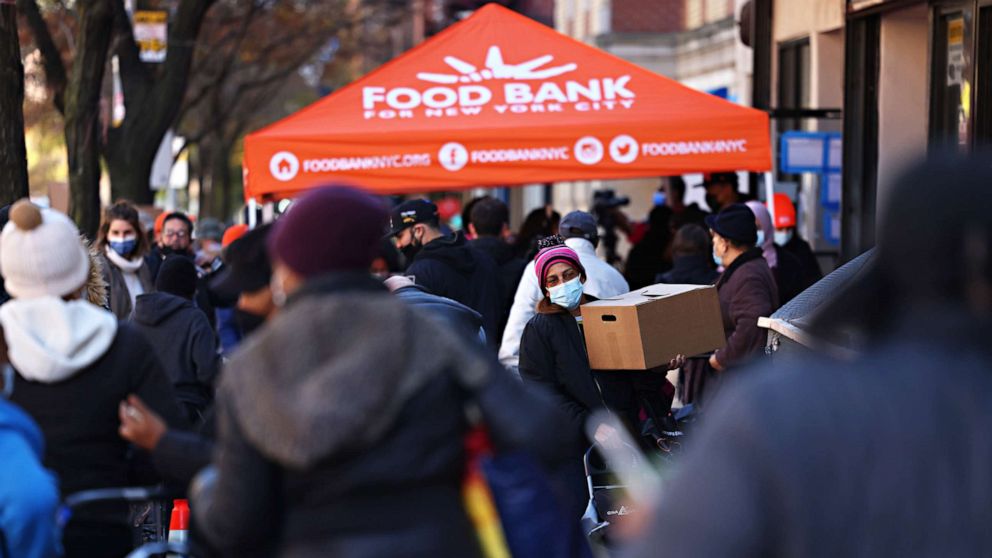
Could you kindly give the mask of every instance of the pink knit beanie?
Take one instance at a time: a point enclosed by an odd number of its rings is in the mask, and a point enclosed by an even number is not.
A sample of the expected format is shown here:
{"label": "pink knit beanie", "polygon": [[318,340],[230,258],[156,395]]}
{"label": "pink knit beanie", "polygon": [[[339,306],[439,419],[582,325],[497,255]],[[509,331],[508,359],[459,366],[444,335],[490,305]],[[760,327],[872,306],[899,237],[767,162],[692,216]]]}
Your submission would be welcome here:
{"label": "pink knit beanie", "polygon": [[547,272],[551,265],[562,262],[570,264],[578,270],[581,275],[585,275],[585,270],[580,261],[578,255],[574,250],[567,246],[562,244],[542,249],[535,258],[535,269],[542,292],[545,288],[545,281]]}

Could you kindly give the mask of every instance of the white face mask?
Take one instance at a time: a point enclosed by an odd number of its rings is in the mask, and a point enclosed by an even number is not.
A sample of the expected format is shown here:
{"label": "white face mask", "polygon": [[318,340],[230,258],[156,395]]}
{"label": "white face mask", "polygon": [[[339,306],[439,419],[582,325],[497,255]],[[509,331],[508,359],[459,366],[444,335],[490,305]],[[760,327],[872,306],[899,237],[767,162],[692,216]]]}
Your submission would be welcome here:
{"label": "white face mask", "polygon": [[774,234],[776,244],[783,246],[789,242],[793,238],[794,231],[790,229],[785,230],[777,230]]}
{"label": "white face mask", "polygon": [[765,237],[764,230],[758,230],[757,233],[757,237],[756,246],[761,247],[765,242]]}

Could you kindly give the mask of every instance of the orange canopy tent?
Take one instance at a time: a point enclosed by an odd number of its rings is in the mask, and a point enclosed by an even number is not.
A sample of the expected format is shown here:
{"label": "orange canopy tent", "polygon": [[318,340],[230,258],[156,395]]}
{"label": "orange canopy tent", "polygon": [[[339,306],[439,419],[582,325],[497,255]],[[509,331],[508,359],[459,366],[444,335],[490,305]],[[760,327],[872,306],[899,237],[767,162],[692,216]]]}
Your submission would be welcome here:
{"label": "orange canopy tent", "polygon": [[358,184],[382,193],[403,193],[568,180],[627,178],[729,170],[767,171],[771,168],[770,133],[767,114],[694,90],[566,36],[501,6],[491,4],[360,80],[245,138],[244,170],[246,199],[262,200],[289,197],[310,187],[334,182]]}

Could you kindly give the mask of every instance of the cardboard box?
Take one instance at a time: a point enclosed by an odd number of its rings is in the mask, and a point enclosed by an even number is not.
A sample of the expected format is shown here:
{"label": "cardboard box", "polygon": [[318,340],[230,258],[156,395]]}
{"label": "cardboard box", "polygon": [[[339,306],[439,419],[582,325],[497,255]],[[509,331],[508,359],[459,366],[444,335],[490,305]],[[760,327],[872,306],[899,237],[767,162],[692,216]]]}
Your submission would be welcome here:
{"label": "cardboard box", "polygon": [[581,306],[584,332],[591,368],[595,370],[644,370],[666,365],[678,354],[693,356],[723,348],[725,341],[721,313],[716,288],[712,286],[657,284],[615,297],[600,300]]}

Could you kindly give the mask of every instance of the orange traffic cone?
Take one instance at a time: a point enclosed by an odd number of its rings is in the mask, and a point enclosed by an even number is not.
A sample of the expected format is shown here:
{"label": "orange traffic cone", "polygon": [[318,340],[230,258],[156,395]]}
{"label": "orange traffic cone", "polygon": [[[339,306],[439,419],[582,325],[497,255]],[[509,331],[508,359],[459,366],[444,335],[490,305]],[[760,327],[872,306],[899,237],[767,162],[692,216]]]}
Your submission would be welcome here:
{"label": "orange traffic cone", "polygon": [[185,543],[188,539],[189,513],[188,501],[185,499],[175,499],[173,505],[168,536],[169,543]]}

